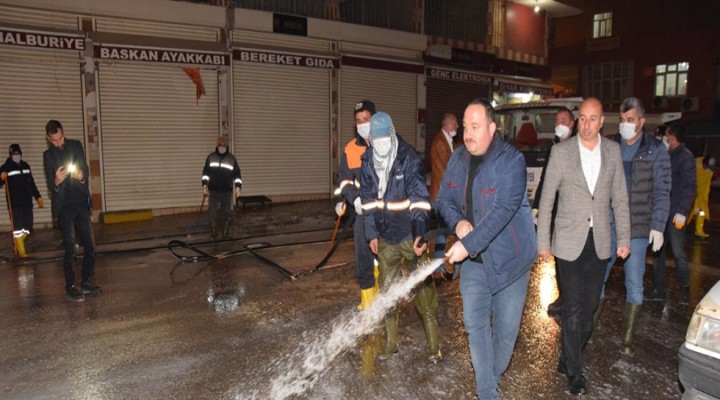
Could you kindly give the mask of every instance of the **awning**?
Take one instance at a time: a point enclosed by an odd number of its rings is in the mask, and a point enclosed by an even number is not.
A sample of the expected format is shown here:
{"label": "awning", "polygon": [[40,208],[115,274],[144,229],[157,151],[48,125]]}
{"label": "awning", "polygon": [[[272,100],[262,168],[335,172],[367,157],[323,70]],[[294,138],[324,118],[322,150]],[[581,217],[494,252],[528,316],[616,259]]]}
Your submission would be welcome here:
{"label": "awning", "polygon": [[551,85],[541,81],[525,80],[517,79],[501,78],[495,77],[495,86],[498,91],[516,93],[527,93],[531,92],[539,95],[548,96],[553,94],[552,86]]}

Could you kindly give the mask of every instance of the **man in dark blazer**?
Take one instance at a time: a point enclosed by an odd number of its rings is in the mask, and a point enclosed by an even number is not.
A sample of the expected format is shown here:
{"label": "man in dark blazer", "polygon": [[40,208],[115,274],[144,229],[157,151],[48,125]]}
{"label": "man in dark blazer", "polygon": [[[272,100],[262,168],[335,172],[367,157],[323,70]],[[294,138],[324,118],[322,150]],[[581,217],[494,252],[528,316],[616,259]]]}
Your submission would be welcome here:
{"label": "man in dark blazer", "polygon": [[[614,215],[617,240],[617,255],[622,258],[628,257],[630,249],[630,222],[627,190],[619,145],[615,142],[601,138],[600,131],[604,119],[601,102],[595,98],[588,98],[580,105],[578,121],[578,136],[553,146],[548,163],[538,216],[538,249],[540,257],[547,260],[553,255],[557,263],[563,295],[562,309],[563,345],[558,371],[568,376],[570,393],[578,395],[587,393],[586,381],[582,373],[582,350],[592,332],[594,311],[597,306],[605,274],[605,267],[611,256],[611,210]],[[558,204],[551,241],[551,222],[553,205],[557,196]]]}

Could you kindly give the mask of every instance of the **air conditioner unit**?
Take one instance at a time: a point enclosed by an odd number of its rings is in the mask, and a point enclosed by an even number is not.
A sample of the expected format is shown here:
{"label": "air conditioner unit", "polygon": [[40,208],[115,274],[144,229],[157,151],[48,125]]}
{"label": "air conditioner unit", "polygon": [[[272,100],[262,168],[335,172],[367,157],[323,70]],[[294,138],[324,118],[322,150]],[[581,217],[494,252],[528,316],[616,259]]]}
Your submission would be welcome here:
{"label": "air conditioner unit", "polygon": [[698,111],[699,107],[699,98],[697,97],[686,97],[682,99],[681,106],[682,111]]}
{"label": "air conditioner unit", "polygon": [[668,106],[668,101],[666,97],[662,96],[655,96],[653,99],[653,104],[654,108],[667,108]]}

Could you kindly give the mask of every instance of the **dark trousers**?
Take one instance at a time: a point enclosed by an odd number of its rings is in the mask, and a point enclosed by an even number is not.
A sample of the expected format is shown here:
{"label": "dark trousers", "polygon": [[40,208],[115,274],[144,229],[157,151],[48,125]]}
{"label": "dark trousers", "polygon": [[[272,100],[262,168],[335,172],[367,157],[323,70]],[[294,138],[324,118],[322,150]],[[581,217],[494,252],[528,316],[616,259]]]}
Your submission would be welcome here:
{"label": "dark trousers", "polygon": [[355,260],[354,273],[359,285],[361,289],[368,289],[374,286],[375,282],[374,271],[374,256],[370,249],[365,231],[365,225],[362,216],[356,216],[353,227],[354,231]]}
{"label": "dark trousers", "polygon": [[30,207],[12,207],[11,211],[13,219],[13,230],[15,231],[26,230],[32,233],[33,221],[33,210],[32,206]]}
{"label": "dark trousers", "polygon": [[208,204],[208,210],[211,227],[219,228],[217,224],[218,213],[220,218],[220,222],[219,229],[225,229],[226,225],[230,223],[232,217],[231,210],[233,198],[233,191],[215,191],[211,190],[209,193]]}
{"label": "dark trousers", "polygon": [[689,286],[689,271],[688,266],[689,262],[687,254],[685,250],[686,240],[686,228],[676,229],[672,222],[668,222],[665,232],[665,242],[658,253],[655,254],[653,267],[654,283],[654,288],[661,293],[665,293],[666,289],[666,276],[667,272],[666,263],[667,246],[671,247],[676,266],[676,273],[681,291]]}
{"label": "dark trousers", "polygon": [[563,346],[560,361],[564,363],[570,375],[582,375],[582,351],[593,330],[593,314],[598,304],[608,261],[599,259],[595,249],[592,230],[590,230],[586,243],[579,257],[573,261],[569,261],[556,258],[562,291],[562,324]]}
{"label": "dark trousers", "polygon": [[95,258],[95,248],[94,237],[89,208],[84,205],[67,205],[62,208],[58,215],[58,221],[62,234],[65,253],[63,263],[66,286],[66,290],[75,285],[74,263],[75,257],[75,234],[84,249],[83,264],[82,269],[81,282],[86,282],[90,281],[94,274]]}

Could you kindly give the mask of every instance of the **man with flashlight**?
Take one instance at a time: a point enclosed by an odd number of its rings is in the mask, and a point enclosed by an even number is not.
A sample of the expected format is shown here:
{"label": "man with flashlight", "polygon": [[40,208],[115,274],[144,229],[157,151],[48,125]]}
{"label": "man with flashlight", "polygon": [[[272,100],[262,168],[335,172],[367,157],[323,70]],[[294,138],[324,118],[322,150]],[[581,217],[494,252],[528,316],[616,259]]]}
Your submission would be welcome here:
{"label": "man with flashlight", "polygon": [[[89,170],[81,142],[65,138],[62,124],[56,120],[50,120],[46,125],[47,140],[52,144],[43,154],[43,161],[47,185],[52,197],[52,218],[57,218],[62,234],[65,253],[63,262],[65,281],[66,298],[71,301],[84,301],[84,294],[99,294],[102,289],[93,282],[95,261],[95,246],[90,213],[91,207],[91,199],[88,182]],[[84,248],[83,262],[80,288],[76,287],[74,270],[75,248],[75,240],[74,233],[77,234],[80,243]]]}

